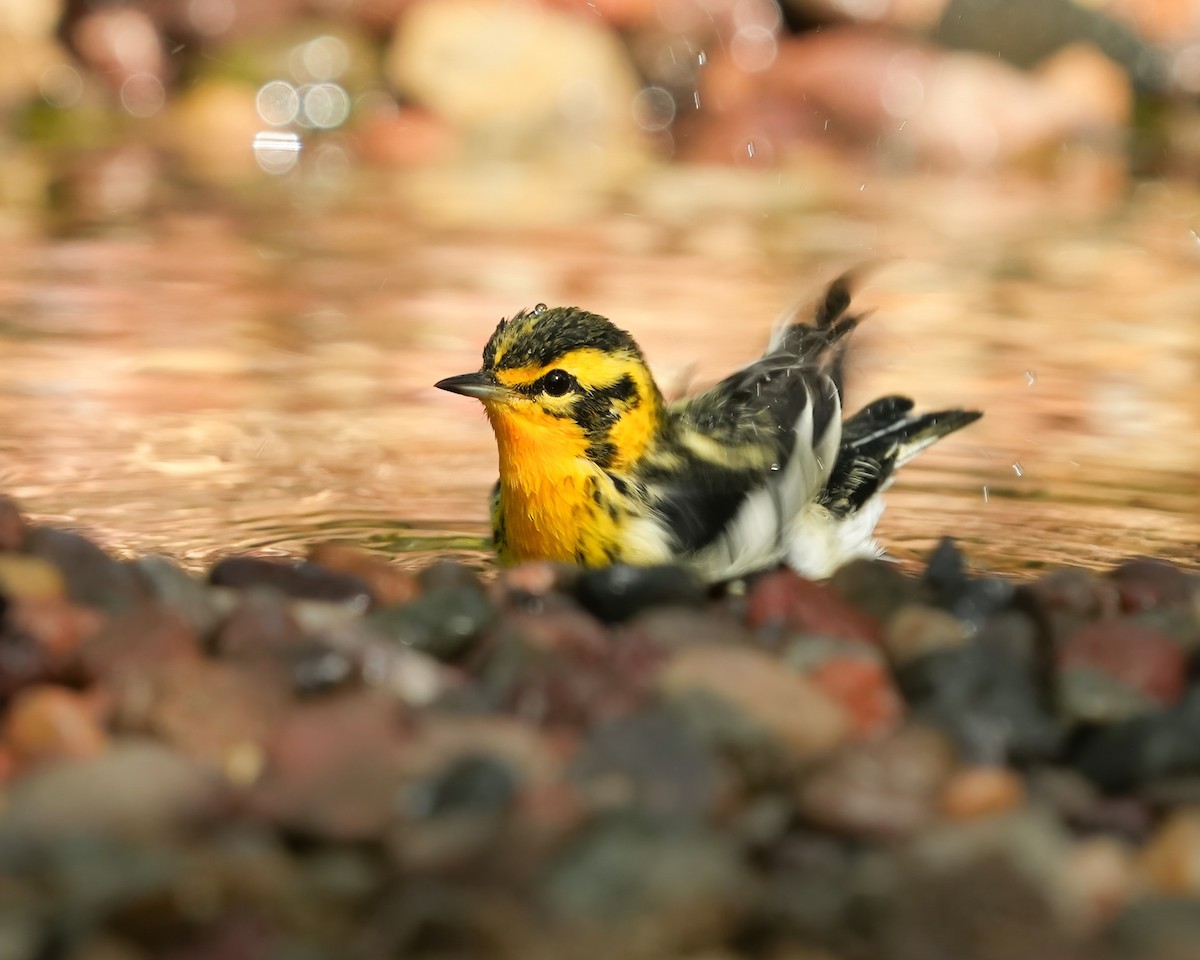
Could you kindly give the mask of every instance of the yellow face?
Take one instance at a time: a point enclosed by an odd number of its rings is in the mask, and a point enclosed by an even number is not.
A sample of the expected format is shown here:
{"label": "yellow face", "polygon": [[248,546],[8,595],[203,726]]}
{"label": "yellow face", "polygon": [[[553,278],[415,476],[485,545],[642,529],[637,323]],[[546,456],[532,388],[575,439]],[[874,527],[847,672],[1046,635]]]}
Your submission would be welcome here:
{"label": "yellow face", "polygon": [[538,309],[501,323],[485,349],[481,371],[442,381],[438,387],[481,399],[496,437],[499,455],[501,500],[500,515],[495,519],[502,560],[518,560],[539,557],[586,563],[605,562],[620,516],[613,506],[614,477],[630,470],[650,448],[664,421],[662,398],[634,340],[601,317],[571,308]]}

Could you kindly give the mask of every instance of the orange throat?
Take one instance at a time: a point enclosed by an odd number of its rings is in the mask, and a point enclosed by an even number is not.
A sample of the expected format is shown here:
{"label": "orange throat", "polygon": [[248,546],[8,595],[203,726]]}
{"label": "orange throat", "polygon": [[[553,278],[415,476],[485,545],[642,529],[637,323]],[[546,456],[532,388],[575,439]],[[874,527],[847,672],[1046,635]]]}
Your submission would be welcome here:
{"label": "orange throat", "polygon": [[590,515],[596,475],[603,472],[586,457],[587,440],[572,422],[544,414],[518,413],[500,403],[486,403],[487,414],[496,436],[499,458],[500,500],[494,522],[503,526],[498,558],[507,564],[540,558],[570,563],[581,561],[581,534]]}

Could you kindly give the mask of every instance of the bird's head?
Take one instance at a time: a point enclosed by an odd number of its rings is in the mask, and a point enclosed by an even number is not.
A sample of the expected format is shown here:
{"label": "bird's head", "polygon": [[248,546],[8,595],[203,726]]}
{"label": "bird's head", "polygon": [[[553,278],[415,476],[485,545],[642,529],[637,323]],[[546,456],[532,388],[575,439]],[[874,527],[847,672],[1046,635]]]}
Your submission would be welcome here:
{"label": "bird's head", "polygon": [[496,435],[502,465],[532,470],[540,462],[553,469],[574,458],[586,458],[602,469],[622,471],[636,463],[652,442],[664,418],[662,397],[633,338],[604,317],[575,308],[537,306],[500,323],[483,350],[483,363],[480,371],[441,380],[436,387],[482,400]]}

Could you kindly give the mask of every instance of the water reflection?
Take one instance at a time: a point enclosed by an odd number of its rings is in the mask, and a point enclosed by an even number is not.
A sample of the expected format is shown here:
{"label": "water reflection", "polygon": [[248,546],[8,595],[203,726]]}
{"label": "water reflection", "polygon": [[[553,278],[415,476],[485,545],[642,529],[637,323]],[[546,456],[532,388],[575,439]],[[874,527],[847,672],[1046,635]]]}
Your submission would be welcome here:
{"label": "water reflection", "polygon": [[1200,467],[1200,338],[1194,321],[1200,277],[1183,188],[1149,187],[1111,208],[1019,182],[873,181],[869,203],[851,186],[821,194],[804,178],[682,168],[656,175],[616,205],[569,226],[508,230],[424,222],[414,213],[435,200],[415,200],[394,182],[346,179],[332,209],[268,192],[238,207],[175,203],[141,220],[49,238],[35,220],[11,213],[0,239],[0,486],[40,517],[79,524],[122,552],[166,552],[196,567],[231,549],[296,554],[315,541],[340,537],[419,560],[445,552],[483,562],[486,494],[495,473],[494,443],[482,415],[431,389],[436,378],[471,367],[499,316],[540,301],[584,304],[635,332],[663,385],[710,382],[761,348],[774,315],[849,264],[882,259],[861,296],[877,313],[861,330],[849,370],[852,405],[889,391],[911,392],[922,406],[966,405],[986,410],[985,420],[922,455],[893,490],[880,533],[897,557],[911,565],[944,534],[958,536],[982,566],[1019,572],[1062,561],[1098,567],[1129,554],[1157,554],[1197,565],[1200,522],[1195,483]]}

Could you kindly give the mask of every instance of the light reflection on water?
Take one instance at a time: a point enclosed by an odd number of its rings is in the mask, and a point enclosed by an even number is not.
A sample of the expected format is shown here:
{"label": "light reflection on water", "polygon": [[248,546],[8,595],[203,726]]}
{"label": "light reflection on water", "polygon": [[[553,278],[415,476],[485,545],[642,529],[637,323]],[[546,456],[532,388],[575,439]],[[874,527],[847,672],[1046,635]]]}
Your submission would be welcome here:
{"label": "light reflection on water", "polygon": [[851,194],[823,198],[771,177],[675,171],[578,225],[509,230],[421,225],[402,196],[365,181],[328,206],[310,208],[277,194],[238,209],[183,205],[140,222],[46,238],[36,224],[11,216],[0,233],[0,486],[39,517],[78,524],[121,553],[165,552],[197,568],[231,549],[295,555],[317,540],[343,538],[418,562],[446,553],[482,563],[486,495],[495,474],[494,446],[479,406],[432,389],[434,380],[473,368],[498,317],[539,301],[575,303],[610,316],[637,336],[665,387],[712,381],[760,348],[777,313],[844,267],[868,260],[883,261],[861,294],[876,314],[860,331],[850,367],[851,405],[891,391],[911,392],[922,406],[961,405],[985,409],[985,419],[921,456],[894,487],[880,533],[898,559],[912,564],[944,534],[957,536],[979,566],[1020,573],[1056,562],[1100,566],[1136,553],[1200,562],[1200,327],[1200,265],[1185,214],[1197,199],[1147,187],[1128,206],[1060,203],[1047,189],[1004,183],[880,183],[869,206]]}

